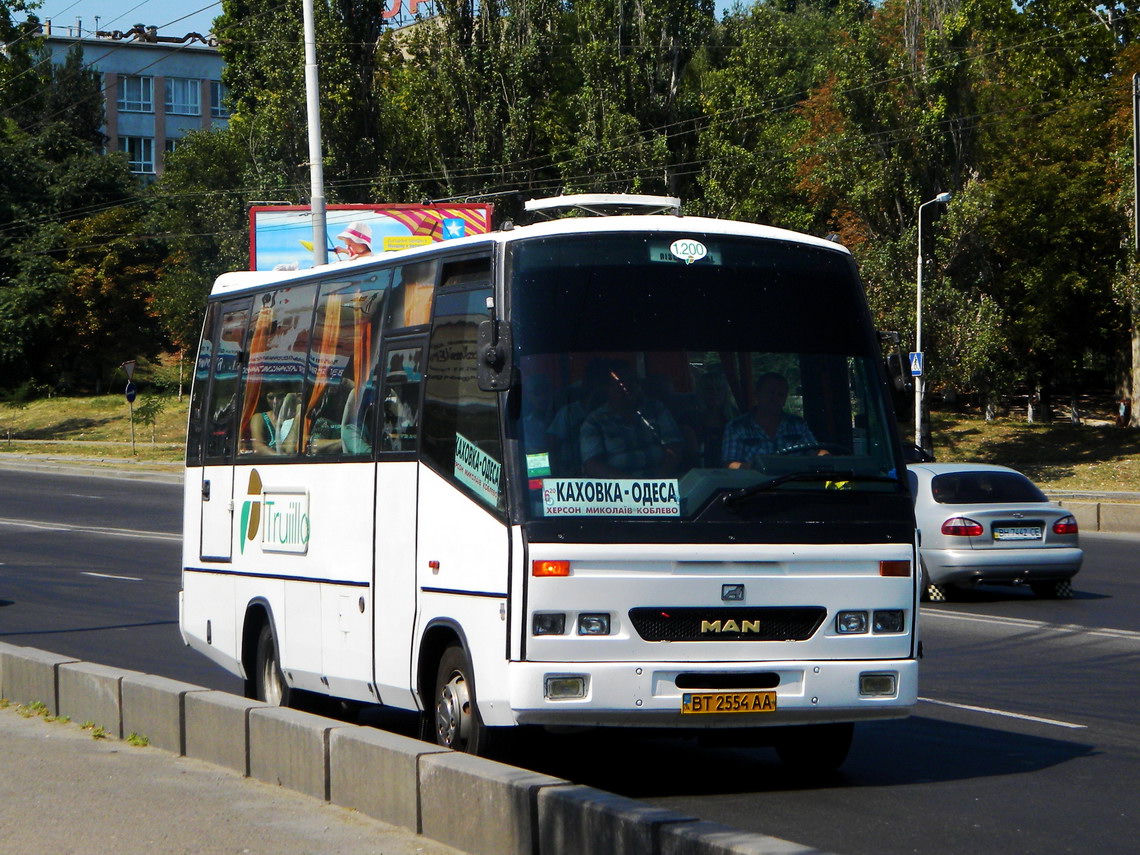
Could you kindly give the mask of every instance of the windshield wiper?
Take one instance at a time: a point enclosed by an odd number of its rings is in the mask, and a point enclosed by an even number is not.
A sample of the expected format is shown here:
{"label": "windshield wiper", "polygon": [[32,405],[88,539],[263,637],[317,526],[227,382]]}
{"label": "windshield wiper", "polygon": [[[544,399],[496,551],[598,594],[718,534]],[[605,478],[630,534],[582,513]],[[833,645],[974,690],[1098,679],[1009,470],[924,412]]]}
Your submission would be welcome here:
{"label": "windshield wiper", "polygon": [[799,481],[813,481],[838,484],[854,481],[900,484],[902,483],[895,477],[874,474],[858,474],[853,471],[830,470],[826,471],[807,471],[786,474],[744,487],[724,495],[723,504],[730,509],[761,493],[770,491],[784,483]]}

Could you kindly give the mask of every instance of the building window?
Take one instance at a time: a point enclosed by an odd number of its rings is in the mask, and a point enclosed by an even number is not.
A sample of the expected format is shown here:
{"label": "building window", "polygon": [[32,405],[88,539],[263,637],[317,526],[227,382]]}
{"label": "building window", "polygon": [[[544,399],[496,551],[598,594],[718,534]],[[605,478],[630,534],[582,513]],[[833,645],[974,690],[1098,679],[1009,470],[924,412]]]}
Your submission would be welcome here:
{"label": "building window", "polygon": [[215,118],[228,118],[230,113],[227,102],[229,96],[228,89],[221,81],[210,81],[210,87],[211,109],[211,116]]}
{"label": "building window", "polygon": [[153,78],[149,77],[123,75],[119,78],[117,107],[119,111],[128,112],[153,112]]}
{"label": "building window", "polygon": [[170,77],[165,79],[165,109],[167,114],[200,116],[200,81],[196,79]]}
{"label": "building window", "polygon": [[169,153],[174,151],[185,141],[181,138],[166,138],[164,145],[165,152]]}
{"label": "building window", "polygon": [[141,137],[125,136],[119,138],[120,150],[127,154],[131,172],[138,174],[155,174],[154,147],[154,139],[149,137]]}

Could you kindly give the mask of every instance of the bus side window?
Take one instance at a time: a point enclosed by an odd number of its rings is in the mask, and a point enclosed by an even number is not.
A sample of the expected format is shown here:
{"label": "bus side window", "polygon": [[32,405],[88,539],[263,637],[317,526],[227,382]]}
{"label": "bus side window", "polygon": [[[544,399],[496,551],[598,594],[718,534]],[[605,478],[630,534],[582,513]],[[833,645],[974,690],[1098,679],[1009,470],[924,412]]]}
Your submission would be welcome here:
{"label": "bus side window", "polygon": [[433,463],[439,471],[481,502],[497,510],[503,510],[502,454],[497,394],[479,389],[476,360],[479,324],[488,318],[486,302],[492,291],[487,287],[463,291],[442,290],[437,296],[426,369],[422,443],[424,459]]}
{"label": "bus side window", "polygon": [[381,406],[381,440],[380,451],[385,452],[414,452],[418,447],[420,412],[420,393],[422,382],[423,349],[422,345],[408,346],[405,342],[392,345],[385,353],[382,363]]}
{"label": "bus side window", "polygon": [[316,289],[314,285],[302,285],[259,295],[248,359],[243,372],[244,387],[239,436],[239,454],[260,457],[282,456],[295,453],[300,430],[296,410],[304,375],[305,352]]}
{"label": "bus side window", "polygon": [[204,448],[204,419],[209,388],[210,369],[213,362],[213,338],[217,321],[217,304],[211,303],[207,307],[202,336],[196,362],[189,411],[186,462],[188,466],[201,465]]}
{"label": "bus side window", "polygon": [[216,346],[213,353],[212,383],[204,417],[205,429],[205,460],[215,462],[228,462],[232,460],[237,438],[238,410],[240,395],[241,363],[248,348],[247,333],[250,312],[247,301],[243,307],[228,309],[222,307]]}
{"label": "bus side window", "polygon": [[428,324],[430,319],[439,263],[435,260],[428,260],[404,265],[395,269],[385,326],[387,330]]}

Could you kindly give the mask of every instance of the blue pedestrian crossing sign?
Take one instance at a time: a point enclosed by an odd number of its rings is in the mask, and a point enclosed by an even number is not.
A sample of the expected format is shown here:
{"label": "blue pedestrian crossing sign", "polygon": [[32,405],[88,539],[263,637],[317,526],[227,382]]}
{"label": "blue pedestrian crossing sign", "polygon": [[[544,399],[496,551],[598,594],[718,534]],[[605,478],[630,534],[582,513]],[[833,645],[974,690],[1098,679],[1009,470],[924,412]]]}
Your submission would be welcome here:
{"label": "blue pedestrian crossing sign", "polygon": [[923,372],[923,352],[909,352],[910,371],[911,375],[915,377],[922,376]]}

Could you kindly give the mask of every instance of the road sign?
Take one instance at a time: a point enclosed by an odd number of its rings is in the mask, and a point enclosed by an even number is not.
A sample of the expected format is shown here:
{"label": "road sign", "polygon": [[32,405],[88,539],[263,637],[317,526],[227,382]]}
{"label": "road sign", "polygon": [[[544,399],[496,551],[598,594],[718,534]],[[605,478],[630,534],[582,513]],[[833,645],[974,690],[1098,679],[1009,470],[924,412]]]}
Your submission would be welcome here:
{"label": "road sign", "polygon": [[134,360],[123,362],[121,366],[125,372],[129,382],[133,379],[133,375],[136,365],[136,361]]}
{"label": "road sign", "polygon": [[922,376],[923,372],[923,352],[910,352],[909,355],[910,371],[911,375],[915,377]]}
{"label": "road sign", "polygon": [[135,400],[137,393],[137,386],[130,380],[125,387],[125,393],[126,399],[130,404]]}

